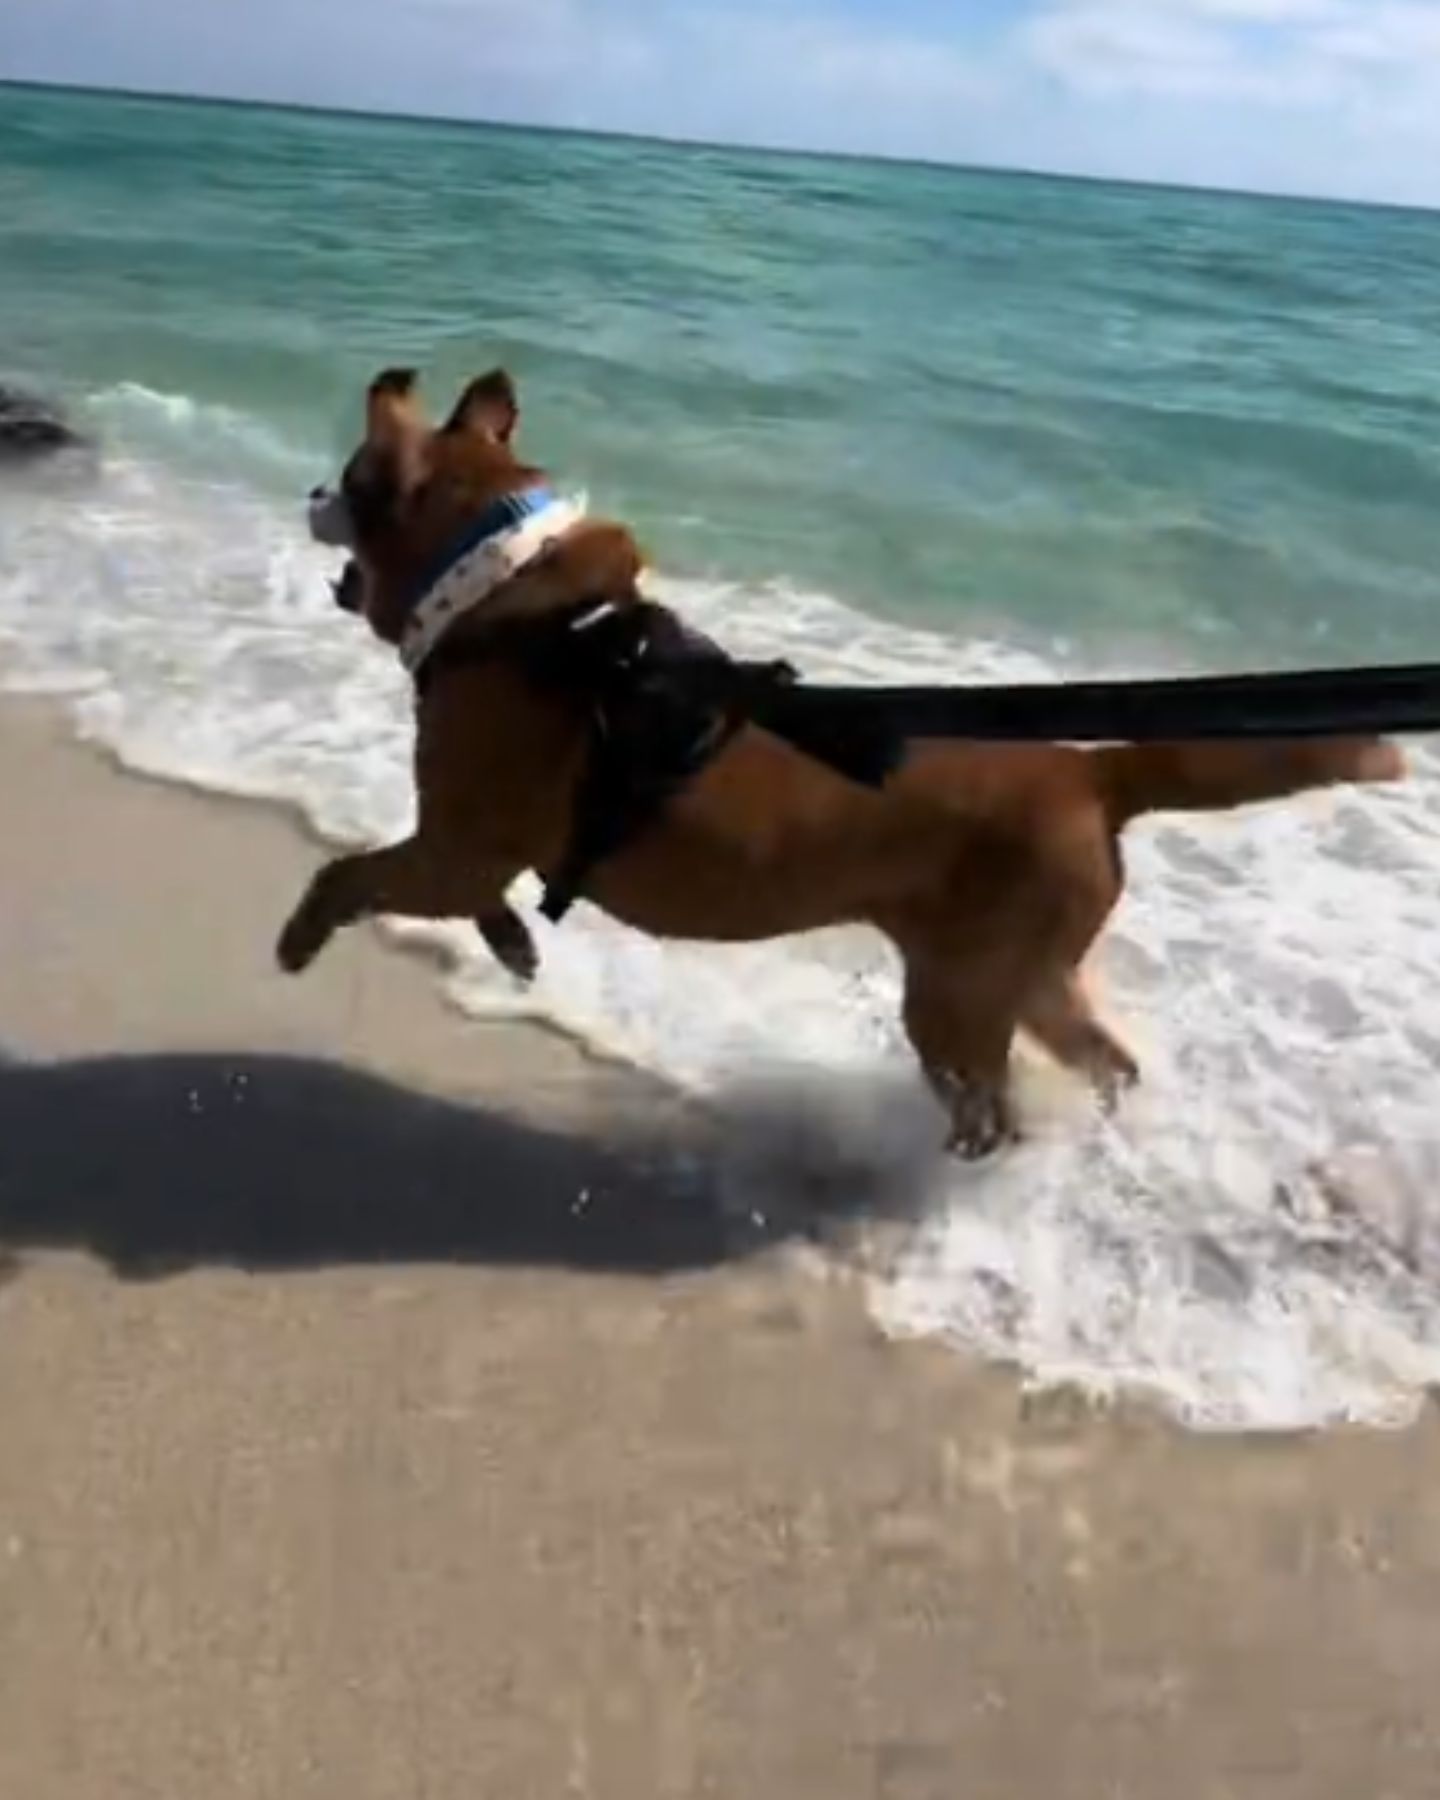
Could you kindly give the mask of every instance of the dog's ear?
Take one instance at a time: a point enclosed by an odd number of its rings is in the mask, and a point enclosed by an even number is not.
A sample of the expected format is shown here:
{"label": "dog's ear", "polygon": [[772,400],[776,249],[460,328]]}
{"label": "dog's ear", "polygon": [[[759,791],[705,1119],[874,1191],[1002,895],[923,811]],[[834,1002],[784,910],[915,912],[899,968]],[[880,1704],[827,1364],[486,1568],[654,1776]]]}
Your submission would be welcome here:
{"label": "dog's ear", "polygon": [[375,377],[367,391],[367,433],[373,443],[390,445],[414,437],[426,429],[426,422],[417,391],[417,375],[414,369],[387,369]]}
{"label": "dog's ear", "polygon": [[471,432],[502,445],[508,445],[518,423],[519,411],[517,391],[513,380],[507,371],[497,368],[473,380],[462,393],[445,427],[447,433]]}
{"label": "dog's ear", "polygon": [[418,395],[415,370],[391,368],[377,375],[367,390],[367,437],[351,469],[362,474],[359,484],[367,489],[377,507],[381,497],[410,492],[419,482],[424,471],[431,428]]}

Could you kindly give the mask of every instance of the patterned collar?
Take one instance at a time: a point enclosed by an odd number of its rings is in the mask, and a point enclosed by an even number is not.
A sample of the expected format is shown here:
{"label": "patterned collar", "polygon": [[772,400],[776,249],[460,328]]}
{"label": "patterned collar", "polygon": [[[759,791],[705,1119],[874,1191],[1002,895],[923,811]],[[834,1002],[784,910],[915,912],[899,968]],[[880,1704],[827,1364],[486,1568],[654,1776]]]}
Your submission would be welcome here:
{"label": "patterned collar", "polygon": [[444,563],[425,583],[410,608],[400,641],[400,659],[413,676],[455,620],[473,611],[575,525],[583,515],[583,506],[559,499],[548,487],[537,487],[502,498],[487,508],[446,556]]}

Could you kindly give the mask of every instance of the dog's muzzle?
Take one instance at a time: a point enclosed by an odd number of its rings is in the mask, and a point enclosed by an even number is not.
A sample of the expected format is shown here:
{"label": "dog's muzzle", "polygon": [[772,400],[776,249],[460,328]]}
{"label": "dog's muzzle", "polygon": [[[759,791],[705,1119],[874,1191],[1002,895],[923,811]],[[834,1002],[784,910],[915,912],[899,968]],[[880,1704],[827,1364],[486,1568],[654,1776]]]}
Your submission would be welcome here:
{"label": "dog's muzzle", "polygon": [[311,536],[317,543],[333,548],[352,549],[354,545],[354,529],[349,507],[342,493],[319,486],[310,493],[308,504],[308,520]]}
{"label": "dog's muzzle", "polygon": [[333,596],[337,606],[347,613],[358,614],[363,613],[363,578],[357,562],[348,560],[339,579],[331,583]]}

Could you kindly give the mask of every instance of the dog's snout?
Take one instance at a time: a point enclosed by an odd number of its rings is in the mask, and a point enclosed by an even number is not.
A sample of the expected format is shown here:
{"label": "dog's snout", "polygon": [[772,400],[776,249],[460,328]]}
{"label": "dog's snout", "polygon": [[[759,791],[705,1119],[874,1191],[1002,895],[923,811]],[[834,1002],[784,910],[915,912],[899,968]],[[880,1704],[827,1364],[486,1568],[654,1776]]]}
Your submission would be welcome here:
{"label": "dog's snout", "polygon": [[353,560],[347,562],[339,579],[332,583],[332,591],[336,605],[347,613],[357,614],[363,610],[362,579],[358,567]]}
{"label": "dog's snout", "polygon": [[318,543],[337,548],[352,548],[354,543],[354,530],[348,505],[343,495],[323,486],[312,489],[307,506],[309,525],[312,538]]}

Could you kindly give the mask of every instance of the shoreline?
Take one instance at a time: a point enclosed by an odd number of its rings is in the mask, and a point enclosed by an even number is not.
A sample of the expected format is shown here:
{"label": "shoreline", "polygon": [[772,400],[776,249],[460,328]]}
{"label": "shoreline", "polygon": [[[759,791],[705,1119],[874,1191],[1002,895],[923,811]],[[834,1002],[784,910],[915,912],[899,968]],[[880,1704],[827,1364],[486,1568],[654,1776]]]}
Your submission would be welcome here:
{"label": "shoreline", "polygon": [[451,1013],[421,965],[353,932],[300,983],[269,969],[270,942],[311,858],[275,811],[120,774],[70,738],[55,706],[0,702],[0,838],[0,1242],[11,1255],[0,1294],[0,1790],[43,1800],[126,1792],[383,1800],[574,1792],[609,1800],[738,1792],[768,1800],[946,1800],[957,1794],[1200,1800],[1226,1792],[1320,1800],[1429,1794],[1440,1737],[1440,1408],[1407,1431],[1201,1438],[1136,1407],[1095,1409],[929,1343],[886,1339],[843,1269],[799,1268],[783,1245],[736,1246],[677,1178],[674,1137],[649,1087],[534,1032]]}

